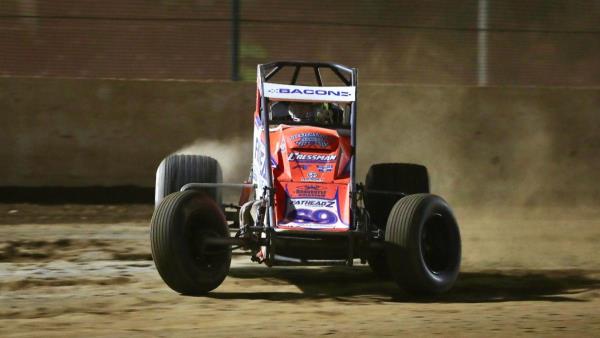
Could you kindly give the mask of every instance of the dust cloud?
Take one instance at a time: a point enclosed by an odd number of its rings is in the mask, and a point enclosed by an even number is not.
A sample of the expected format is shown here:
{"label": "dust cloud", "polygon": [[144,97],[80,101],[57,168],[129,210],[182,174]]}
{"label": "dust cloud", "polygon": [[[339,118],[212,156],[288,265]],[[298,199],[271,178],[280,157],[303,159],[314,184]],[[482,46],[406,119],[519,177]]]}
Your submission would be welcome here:
{"label": "dust cloud", "polygon": [[[550,207],[585,209],[597,205],[600,201],[600,127],[596,108],[600,106],[600,91],[593,89],[495,87],[382,85],[368,84],[360,86],[357,133],[357,180],[362,183],[371,164],[385,162],[404,162],[425,164],[429,169],[433,192],[446,198],[452,205],[492,209],[499,207],[525,207],[531,210]],[[204,154],[216,158],[222,166],[225,182],[240,182],[248,178],[252,151],[251,121],[239,120],[234,128],[227,120],[217,120],[206,133],[219,136],[212,139],[198,139],[176,152]]]}
{"label": "dust cloud", "polygon": [[499,206],[588,208],[600,202],[600,187],[597,182],[600,178],[600,126],[597,115],[597,108],[600,104],[600,96],[597,90],[534,88],[492,88],[425,86],[365,86],[360,102],[358,130],[358,178],[362,178],[372,162],[408,162],[425,164],[429,168],[433,191],[445,197],[453,204],[495,208]]}
{"label": "dust cloud", "polygon": [[240,183],[248,179],[251,166],[252,154],[252,141],[251,137],[242,138],[237,136],[222,140],[214,140],[198,139],[176,151],[175,154],[190,154],[210,156],[216,159],[219,163],[223,172],[223,182],[232,183]]}

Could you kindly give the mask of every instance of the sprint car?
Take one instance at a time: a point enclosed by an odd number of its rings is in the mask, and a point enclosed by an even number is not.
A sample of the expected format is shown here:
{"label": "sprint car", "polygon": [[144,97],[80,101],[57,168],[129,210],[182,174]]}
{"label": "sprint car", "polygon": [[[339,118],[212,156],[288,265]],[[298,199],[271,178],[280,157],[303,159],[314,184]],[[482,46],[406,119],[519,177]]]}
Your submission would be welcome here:
{"label": "sprint car", "polygon": [[[449,290],[458,278],[461,255],[461,243],[459,229],[451,208],[445,200],[430,192],[428,171],[423,165],[400,163],[380,163],[371,165],[363,184],[356,179],[357,117],[357,69],[333,63],[281,61],[258,65],[256,106],[252,121],[254,126],[253,159],[250,180],[244,183],[223,183],[220,164],[213,158],[201,155],[170,155],[161,162],[156,173],[155,205],[150,234],[152,255],[160,276],[169,287],[182,294],[204,294],[218,287],[226,277],[230,269],[232,250],[239,249],[248,254],[251,260],[268,266],[297,265],[339,265],[368,264],[378,277],[394,281],[409,293],[425,295],[438,294]],[[241,190],[239,203],[223,203],[223,189],[237,189]],[[313,82],[299,84],[299,79],[314,78]]]}

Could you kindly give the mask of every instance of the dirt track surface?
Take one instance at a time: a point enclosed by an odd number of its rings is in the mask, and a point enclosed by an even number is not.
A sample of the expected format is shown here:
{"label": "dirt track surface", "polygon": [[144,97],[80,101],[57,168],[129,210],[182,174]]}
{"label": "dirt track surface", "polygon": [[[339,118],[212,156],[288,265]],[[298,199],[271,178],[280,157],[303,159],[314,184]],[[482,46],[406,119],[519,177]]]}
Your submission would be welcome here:
{"label": "dirt track surface", "polygon": [[[520,210],[497,210],[493,213],[458,211],[463,238],[463,273],[452,292],[434,299],[419,299],[408,296],[391,283],[378,281],[364,265],[351,268],[269,268],[251,263],[246,256],[235,256],[230,275],[220,287],[206,297],[184,297],[170,290],[161,280],[154,267],[149,253],[147,220],[152,206],[62,206],[0,205],[0,336],[209,336],[213,337],[254,336],[269,337],[330,335],[335,336],[397,336],[402,334],[441,335],[483,335],[594,336],[600,333],[600,257],[596,253],[600,236],[600,218],[591,211],[573,213],[555,212],[524,213]],[[115,214],[120,215],[119,223],[115,222]]]}

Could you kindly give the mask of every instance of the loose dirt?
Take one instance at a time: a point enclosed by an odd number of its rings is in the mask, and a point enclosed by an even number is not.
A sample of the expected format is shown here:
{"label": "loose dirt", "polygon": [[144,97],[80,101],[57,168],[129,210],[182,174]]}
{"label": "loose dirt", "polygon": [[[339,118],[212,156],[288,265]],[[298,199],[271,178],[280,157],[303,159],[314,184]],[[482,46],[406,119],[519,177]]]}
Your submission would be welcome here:
{"label": "loose dirt", "polygon": [[148,242],[148,221],[153,207],[140,205],[94,206],[64,206],[0,205],[0,336],[33,336],[54,337],[77,336],[199,336],[224,337],[351,336],[447,335],[496,336],[521,335],[552,336],[595,336],[600,332],[600,255],[596,254],[600,237],[600,219],[594,210],[574,211],[505,209],[488,211],[457,209],[463,237],[463,271],[455,288],[447,294],[429,299],[415,298],[403,293],[394,283],[378,281],[366,266],[309,268],[269,268],[250,262],[246,256],[235,254],[230,275],[221,286],[205,297],[184,297],[169,289],[158,276],[151,259]]}

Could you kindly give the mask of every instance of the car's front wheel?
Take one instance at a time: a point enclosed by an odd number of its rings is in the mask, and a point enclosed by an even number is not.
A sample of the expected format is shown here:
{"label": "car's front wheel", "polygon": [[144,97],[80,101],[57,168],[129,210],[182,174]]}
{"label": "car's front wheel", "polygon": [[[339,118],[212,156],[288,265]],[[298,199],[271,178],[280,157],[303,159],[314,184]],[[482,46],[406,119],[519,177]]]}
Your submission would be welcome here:
{"label": "car's front wheel", "polygon": [[458,225],[449,206],[441,197],[430,194],[415,194],[400,199],[391,210],[387,223],[385,234],[386,244],[386,255],[389,269],[394,280],[402,287],[409,292],[417,294],[435,294],[447,291],[454,285],[459,273],[461,257],[461,241]]}
{"label": "car's front wheel", "polygon": [[221,209],[208,194],[198,191],[184,191],[171,194],[164,198],[155,209],[151,222],[150,237],[152,256],[159,274],[169,287],[182,294],[203,294],[212,290],[219,286],[228,274],[231,261],[231,252],[229,246],[207,245],[205,239],[213,237],[229,237],[229,232],[225,218]]}

